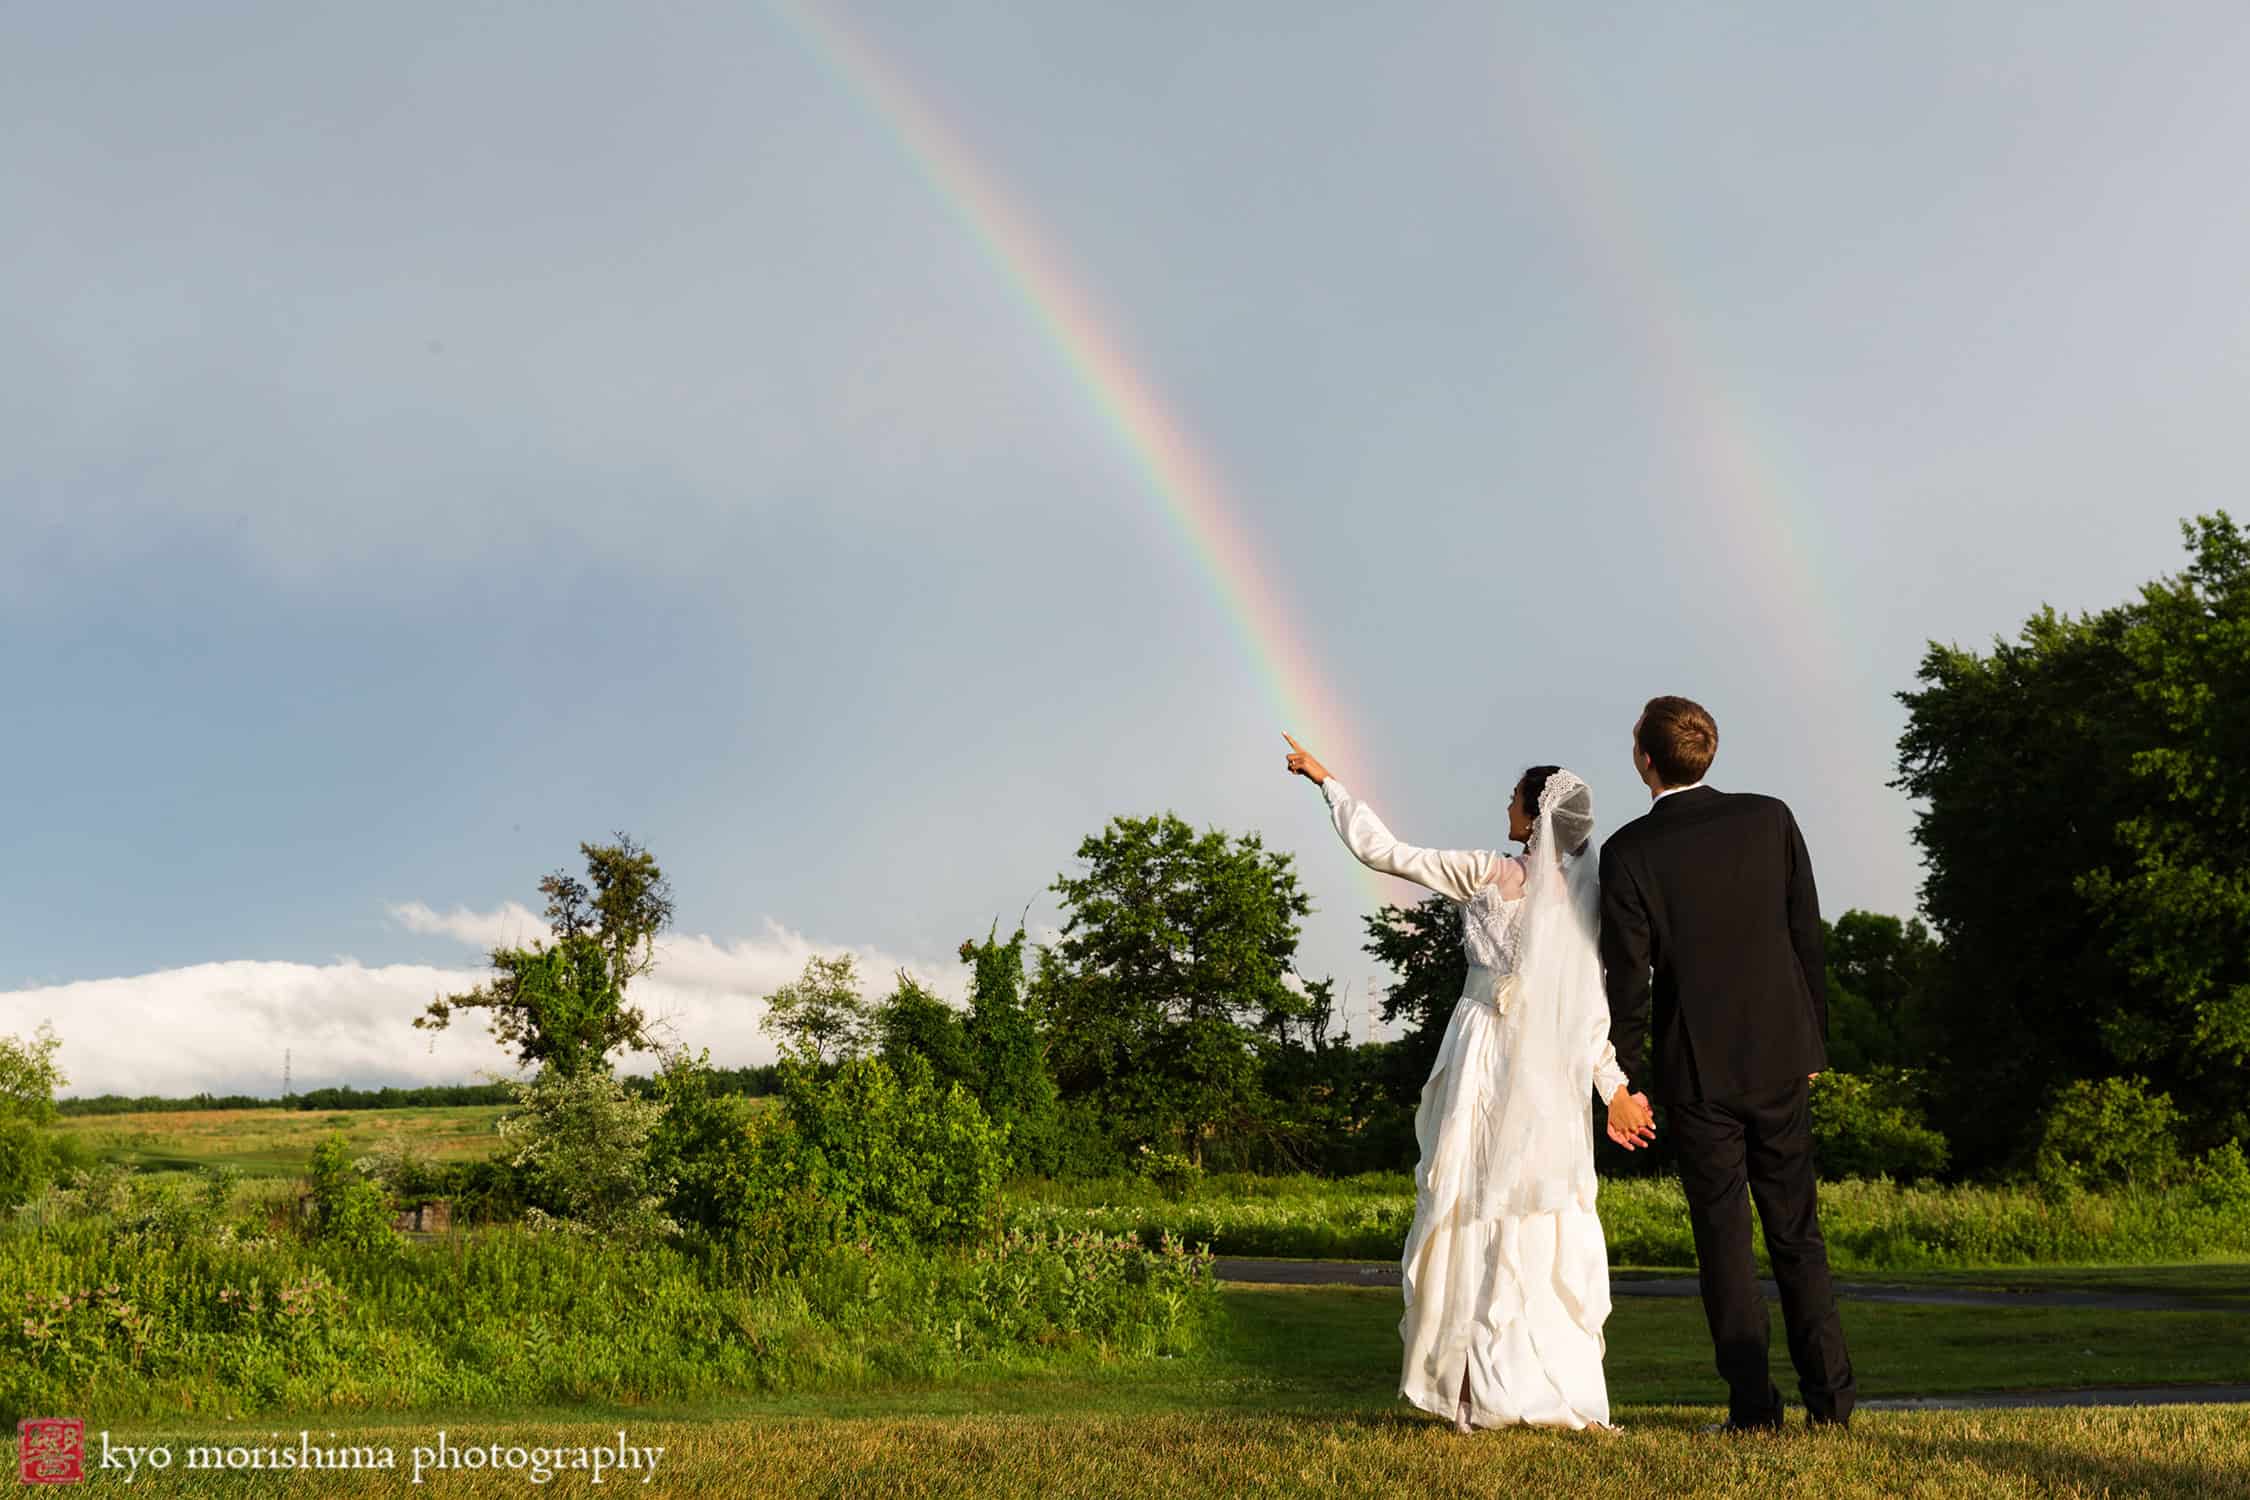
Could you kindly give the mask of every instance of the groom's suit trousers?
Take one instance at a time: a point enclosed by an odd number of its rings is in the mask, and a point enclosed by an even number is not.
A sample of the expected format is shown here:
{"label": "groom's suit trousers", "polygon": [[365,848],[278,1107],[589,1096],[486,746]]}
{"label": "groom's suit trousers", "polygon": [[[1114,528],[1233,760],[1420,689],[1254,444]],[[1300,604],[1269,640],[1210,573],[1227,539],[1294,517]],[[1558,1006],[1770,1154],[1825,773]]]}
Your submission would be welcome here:
{"label": "groom's suit trousers", "polygon": [[1857,1394],[1818,1222],[1809,1115],[1809,1083],[1803,1080],[1729,1099],[1671,1103],[1668,1109],[1697,1251],[1700,1289],[1721,1375],[1730,1390],[1730,1422],[1739,1426],[1771,1426],[1781,1421],[1782,1400],[1770,1377],[1768,1317],[1751,1249],[1750,1201],[1754,1198],[1782,1304],[1789,1351],[1810,1421],[1847,1421]]}

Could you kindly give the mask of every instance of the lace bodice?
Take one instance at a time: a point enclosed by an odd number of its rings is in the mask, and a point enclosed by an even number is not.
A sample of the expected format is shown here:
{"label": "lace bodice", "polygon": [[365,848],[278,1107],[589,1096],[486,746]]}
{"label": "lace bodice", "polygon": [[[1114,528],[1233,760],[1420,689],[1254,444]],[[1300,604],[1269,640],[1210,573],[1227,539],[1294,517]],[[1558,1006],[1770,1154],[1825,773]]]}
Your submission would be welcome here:
{"label": "lace bodice", "polygon": [[1505,897],[1500,883],[1487,883],[1461,904],[1463,928],[1462,944],[1469,963],[1505,974],[1515,971],[1525,903],[1521,896]]}

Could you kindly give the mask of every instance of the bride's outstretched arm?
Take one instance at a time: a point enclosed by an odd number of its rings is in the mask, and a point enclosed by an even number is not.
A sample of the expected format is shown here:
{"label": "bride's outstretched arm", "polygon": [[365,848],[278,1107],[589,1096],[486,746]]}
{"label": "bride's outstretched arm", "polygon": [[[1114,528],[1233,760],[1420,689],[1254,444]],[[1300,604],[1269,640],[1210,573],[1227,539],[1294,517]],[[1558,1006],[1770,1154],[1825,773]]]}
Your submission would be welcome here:
{"label": "bride's outstretched arm", "polygon": [[1499,860],[1492,851],[1428,849],[1400,843],[1374,811],[1348,791],[1340,781],[1292,739],[1288,769],[1315,782],[1326,796],[1337,833],[1356,858],[1374,870],[1411,881],[1457,901],[1466,901],[1497,876],[1505,887],[1511,874],[1520,889],[1521,869],[1511,860]]}

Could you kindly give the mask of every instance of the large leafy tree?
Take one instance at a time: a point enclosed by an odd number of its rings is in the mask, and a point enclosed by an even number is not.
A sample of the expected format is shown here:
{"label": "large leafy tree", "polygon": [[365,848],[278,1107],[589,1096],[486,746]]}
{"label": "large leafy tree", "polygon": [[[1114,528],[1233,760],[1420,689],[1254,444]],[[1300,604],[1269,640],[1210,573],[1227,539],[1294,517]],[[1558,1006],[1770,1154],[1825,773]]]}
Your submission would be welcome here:
{"label": "large leafy tree", "polygon": [[1083,873],[1060,875],[1053,885],[1067,913],[1061,940],[1043,952],[1035,987],[1049,1027],[1049,1060],[1064,1097],[1087,1102],[1122,1142],[1173,1144],[1199,1162],[1206,1135],[1259,1130],[1266,1110],[1258,1050],[1264,1034],[1308,1015],[1315,1002],[1291,979],[1300,918],[1310,910],[1286,854],[1268,851],[1256,835],[1199,834],[1170,813],[1144,818],[1119,817],[1078,847]]}
{"label": "large leafy tree", "polygon": [[520,1062],[564,1077],[607,1067],[610,1055],[620,1049],[652,1052],[657,1046],[644,1013],[625,999],[629,983],[655,966],[655,938],[671,924],[674,906],[669,883],[652,855],[621,831],[610,844],[580,844],[587,870],[584,880],[560,869],[540,882],[551,939],[523,948],[495,948],[488,954],[494,976],[468,991],[436,998],[414,1022],[419,1029],[443,1030],[463,1011],[486,1010],[494,1039],[516,1050]]}
{"label": "large leafy tree", "polygon": [[2104,1017],[2101,1040],[2126,1070],[2159,1069],[2204,1120],[2206,1135],[2250,1136],[2250,906],[2250,538],[2223,513],[2184,527],[2194,559],[2180,575],[2147,585],[2121,641],[2147,742],[2136,749],[2129,766],[2140,804],[2114,831],[2121,858],[2085,872],[2075,884],[2099,919],[2109,958],[2122,968],[2132,1004]]}
{"label": "large leafy tree", "polygon": [[2142,1073],[2182,1101],[2188,1130],[2203,1140],[2243,1131],[2250,1045],[2249,733],[2243,700],[2250,681],[2250,573],[2243,534],[2223,513],[2187,528],[2194,561],[2185,573],[2147,586],[2139,600],[2076,618],[2045,609],[1985,654],[1933,643],[1925,656],[1900,745],[1900,786],[1924,802],[1915,833],[1928,866],[1922,900],[1940,941],[1925,1035],[1940,1066],[1939,1121],[1970,1168],[2026,1158],[2041,1102],[2067,1081]]}

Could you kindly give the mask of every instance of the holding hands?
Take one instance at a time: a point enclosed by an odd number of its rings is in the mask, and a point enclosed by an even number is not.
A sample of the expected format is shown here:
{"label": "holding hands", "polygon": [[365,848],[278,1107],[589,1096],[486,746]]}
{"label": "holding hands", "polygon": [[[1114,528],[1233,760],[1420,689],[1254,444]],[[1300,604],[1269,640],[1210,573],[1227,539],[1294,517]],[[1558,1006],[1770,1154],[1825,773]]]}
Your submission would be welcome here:
{"label": "holding hands", "polygon": [[1607,1134],[1612,1141],[1628,1151],[1652,1144],[1655,1136],[1652,1107],[1646,1094],[1631,1094],[1625,1086],[1620,1086],[1608,1107]]}

